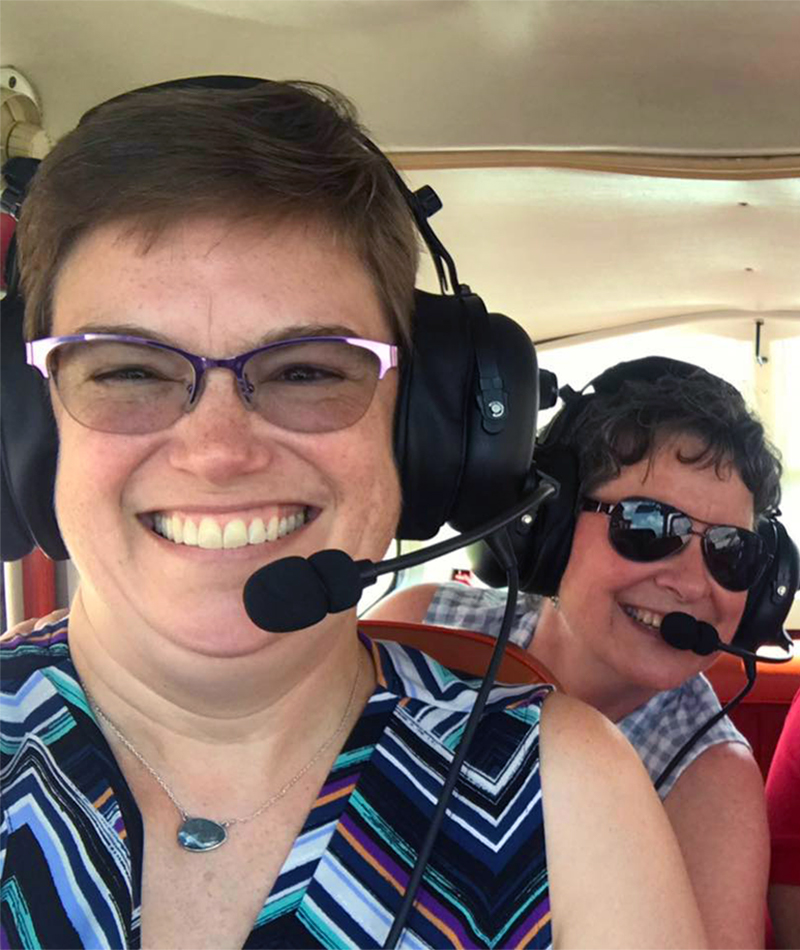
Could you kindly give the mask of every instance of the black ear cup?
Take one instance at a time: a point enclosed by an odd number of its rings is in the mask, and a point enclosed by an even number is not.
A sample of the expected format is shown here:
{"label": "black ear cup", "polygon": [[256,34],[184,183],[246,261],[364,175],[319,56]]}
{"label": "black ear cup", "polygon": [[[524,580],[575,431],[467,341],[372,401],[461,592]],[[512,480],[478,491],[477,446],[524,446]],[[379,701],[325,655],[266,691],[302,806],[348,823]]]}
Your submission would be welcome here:
{"label": "black ear cup", "polygon": [[749,592],[742,617],[732,642],[737,646],[753,651],[766,644],[784,646],[788,636],[784,631],[783,625],[792,606],[800,581],[800,558],[798,550],[782,524],[774,517],[759,524],[758,531],[764,540],[772,557],[768,567],[759,581]]}
{"label": "black ear cup", "polygon": [[519,501],[530,469],[538,405],[538,377],[535,349],[526,332],[506,316],[486,313],[481,299],[474,295],[442,296],[416,291],[412,352],[404,354],[395,425],[395,450],[403,496],[403,507],[397,537],[411,539],[429,539],[447,522],[460,531],[471,529]]}
{"label": "black ear cup", "polygon": [[[24,304],[19,294],[19,273],[16,250],[16,239],[13,235],[4,262],[6,297],[2,305],[2,347],[0,353],[0,554],[4,561],[16,560],[28,554],[38,544],[52,559],[67,559],[67,555],[53,511],[53,497],[57,450],[57,437],[47,385],[37,371],[26,365],[23,335]],[[3,209],[13,216],[17,215],[39,162],[33,159],[11,158],[3,165],[3,175],[6,185],[3,195]]]}
{"label": "black ear cup", "polygon": [[2,481],[0,485],[0,508],[2,512],[2,531],[0,545],[3,560],[14,560],[30,552],[36,543],[50,558],[61,560],[69,558],[54,516],[53,500],[58,441],[47,385],[38,372],[26,364],[22,331],[23,303],[18,295],[4,301],[2,311],[2,339],[0,387],[0,437],[2,444]]}
{"label": "black ear cup", "polygon": [[3,561],[14,561],[29,554],[35,545],[34,541],[26,525],[21,519],[12,492],[8,473],[6,469],[6,455],[4,450],[0,462],[0,523],[2,555]]}
{"label": "black ear cup", "polygon": [[[530,526],[521,521],[508,530],[519,564],[520,590],[550,596],[556,593],[569,558],[574,531],[580,480],[577,455],[566,444],[566,437],[591,397],[575,393],[567,386],[560,391],[565,404],[536,442],[533,456],[534,480],[538,472],[555,480],[559,486],[559,494],[541,507]],[[468,552],[471,566],[477,577],[491,586],[500,587],[506,583],[506,574],[485,541],[471,546]]]}
{"label": "black ear cup", "polygon": [[459,531],[469,530],[506,510],[520,500],[530,474],[539,402],[538,370],[535,348],[528,334],[516,323],[507,317],[496,313],[487,314],[480,298],[472,295],[468,301],[475,353],[473,381],[467,396],[464,417],[464,460],[457,497],[446,522]]}
{"label": "black ear cup", "polygon": [[[550,596],[557,592],[570,555],[576,517],[576,502],[579,486],[578,459],[570,448],[557,444],[537,446],[534,456],[536,470],[556,480],[559,485],[559,493],[540,508],[532,523],[518,522],[508,531],[519,565],[520,590]],[[468,553],[472,569],[483,582],[495,587],[505,586],[506,574],[485,542],[480,542],[470,547]]]}
{"label": "black ear cup", "polygon": [[576,501],[579,489],[579,474],[577,457],[573,451],[559,444],[550,446],[543,446],[534,456],[537,467],[560,484],[559,495],[549,503],[543,506],[533,523],[529,545],[530,549],[526,556],[520,578],[522,590],[549,596],[556,594],[570,556],[576,520]]}

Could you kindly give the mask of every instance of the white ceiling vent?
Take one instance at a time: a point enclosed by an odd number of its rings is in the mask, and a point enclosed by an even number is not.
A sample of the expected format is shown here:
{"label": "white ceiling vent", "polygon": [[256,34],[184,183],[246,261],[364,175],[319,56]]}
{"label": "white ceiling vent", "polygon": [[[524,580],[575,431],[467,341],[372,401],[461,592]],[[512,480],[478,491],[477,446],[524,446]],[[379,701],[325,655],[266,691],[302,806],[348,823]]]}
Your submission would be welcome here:
{"label": "white ceiling vent", "polygon": [[0,160],[4,163],[8,158],[21,157],[42,159],[52,146],[49,136],[42,127],[42,115],[39,100],[31,84],[19,71],[12,67],[1,67],[0,72],[2,84],[1,92],[0,141]]}

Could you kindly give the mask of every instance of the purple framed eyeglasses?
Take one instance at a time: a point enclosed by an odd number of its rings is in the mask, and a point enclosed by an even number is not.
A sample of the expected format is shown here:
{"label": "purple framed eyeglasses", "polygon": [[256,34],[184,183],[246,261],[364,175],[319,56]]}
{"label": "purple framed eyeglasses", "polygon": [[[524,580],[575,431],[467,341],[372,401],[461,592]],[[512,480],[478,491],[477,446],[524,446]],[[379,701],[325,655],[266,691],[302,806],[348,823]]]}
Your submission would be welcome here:
{"label": "purple framed eyeglasses", "polygon": [[95,333],[39,339],[26,344],[27,362],[53,381],[64,408],[77,422],[91,429],[117,434],[144,434],[166,429],[196,406],[202,394],[207,370],[226,369],[234,373],[240,397],[246,409],[259,412],[267,421],[288,430],[307,433],[329,432],[353,426],[369,409],[379,380],[398,365],[398,346],[354,337],[326,336],[282,340],[224,360],[196,355],[169,344],[133,336]]}

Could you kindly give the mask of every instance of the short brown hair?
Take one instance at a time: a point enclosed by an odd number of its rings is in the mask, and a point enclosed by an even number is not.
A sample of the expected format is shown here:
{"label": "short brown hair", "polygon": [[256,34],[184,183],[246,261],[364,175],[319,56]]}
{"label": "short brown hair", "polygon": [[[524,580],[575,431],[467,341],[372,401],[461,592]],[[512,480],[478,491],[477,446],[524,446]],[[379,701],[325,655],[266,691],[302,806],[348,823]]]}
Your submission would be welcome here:
{"label": "short brown hair", "polygon": [[780,481],[782,468],[777,451],[768,441],[762,424],[748,409],[742,396],[732,385],[698,367],[690,376],[680,377],[668,373],[653,380],[626,379],[615,392],[593,395],[567,435],[567,442],[579,456],[580,495],[591,495],[598,487],[619,475],[622,468],[652,456],[670,438],[683,435],[696,436],[701,446],[700,451],[678,456],[683,463],[714,467],[718,474],[731,464],[754,497],[754,512],[757,518],[777,510],[781,496]]}
{"label": "short brown hair", "polygon": [[38,169],[23,207],[18,233],[23,293],[26,301],[25,333],[28,339],[49,335],[54,289],[60,268],[80,238],[99,225],[126,220],[151,242],[173,223],[196,214],[220,213],[234,220],[290,218],[318,220],[346,241],[371,275],[392,331],[400,341],[408,342],[418,255],[413,219],[386,157],[366,145],[353,105],[337,91],[313,82],[263,82],[248,88],[152,88],[127,94],[98,107],[57,144]]}

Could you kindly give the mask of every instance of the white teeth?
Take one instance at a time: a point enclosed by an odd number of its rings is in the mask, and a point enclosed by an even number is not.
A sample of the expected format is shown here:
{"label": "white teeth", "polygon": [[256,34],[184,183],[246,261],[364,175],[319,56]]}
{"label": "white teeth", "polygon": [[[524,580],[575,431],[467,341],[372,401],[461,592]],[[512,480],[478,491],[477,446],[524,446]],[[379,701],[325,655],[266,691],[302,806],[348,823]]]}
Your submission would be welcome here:
{"label": "white teeth", "polygon": [[205,517],[201,519],[198,529],[197,543],[199,547],[207,549],[222,549],[222,531],[218,523],[210,517]]}
{"label": "white teeth", "polygon": [[263,520],[261,518],[257,518],[252,521],[248,530],[248,543],[253,544],[257,544],[262,543],[267,540],[267,535]]}
{"label": "white teeth", "polygon": [[153,515],[153,531],[174,543],[210,549],[230,549],[277,540],[293,532],[306,523],[306,511],[302,510],[282,517],[273,514],[266,525],[262,518],[255,518],[248,524],[240,518],[220,524],[214,518],[206,516],[200,519],[199,525],[191,518],[182,519],[180,515],[167,515],[160,513]]}
{"label": "white teeth", "polygon": [[661,614],[642,609],[627,606],[623,608],[624,612],[632,618],[645,625],[659,630],[663,619],[663,615]]}
{"label": "white teeth", "polygon": [[248,534],[246,525],[242,519],[237,519],[226,524],[224,529],[222,542],[225,549],[244,547],[248,544]]}
{"label": "white teeth", "polygon": [[198,544],[197,527],[192,519],[187,518],[183,525],[183,544],[191,546],[197,546]]}

